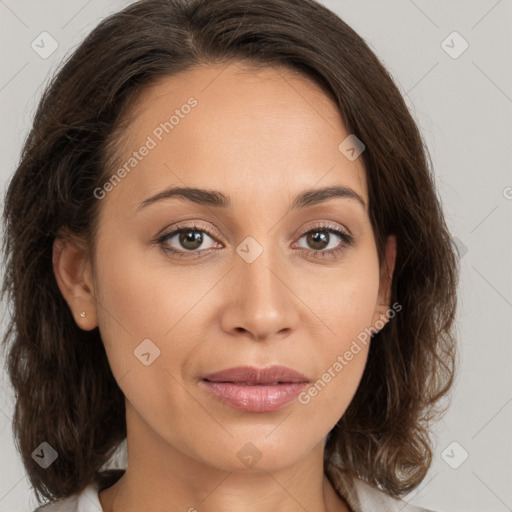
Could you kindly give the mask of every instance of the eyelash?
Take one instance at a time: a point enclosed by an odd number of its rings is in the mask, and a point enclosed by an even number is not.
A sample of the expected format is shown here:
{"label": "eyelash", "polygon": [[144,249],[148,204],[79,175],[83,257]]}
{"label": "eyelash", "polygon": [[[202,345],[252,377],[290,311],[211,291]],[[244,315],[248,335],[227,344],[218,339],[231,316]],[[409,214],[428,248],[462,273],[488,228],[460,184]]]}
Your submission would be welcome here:
{"label": "eyelash", "polygon": [[[298,249],[299,255],[314,253],[314,258],[318,260],[318,255],[322,254],[321,258],[326,258],[323,255],[334,258],[340,253],[354,244],[354,237],[348,233],[325,223],[321,223],[305,232],[300,236],[299,240],[309,234],[320,231],[326,232],[337,235],[342,240],[337,248],[328,250],[309,250],[302,248]],[[182,251],[171,247],[165,243],[169,239],[182,232],[192,231],[206,233],[210,238],[216,239],[210,231],[193,223],[192,224],[180,226],[169,233],[165,233],[156,239],[154,243],[161,247],[164,251],[180,258],[200,258],[203,252],[208,252],[214,249],[206,249],[198,251]]]}

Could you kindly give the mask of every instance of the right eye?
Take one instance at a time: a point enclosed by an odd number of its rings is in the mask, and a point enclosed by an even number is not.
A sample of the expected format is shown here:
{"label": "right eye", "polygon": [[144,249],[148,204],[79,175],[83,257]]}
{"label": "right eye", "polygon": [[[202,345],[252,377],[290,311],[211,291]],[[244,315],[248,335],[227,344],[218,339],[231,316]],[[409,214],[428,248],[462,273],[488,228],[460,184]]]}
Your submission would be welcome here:
{"label": "right eye", "polygon": [[203,252],[213,248],[213,244],[199,251],[197,250],[205,243],[205,236],[213,239],[213,235],[207,230],[193,223],[192,225],[183,225],[168,233],[164,234],[158,238],[157,243],[162,249],[179,257],[199,257]]}

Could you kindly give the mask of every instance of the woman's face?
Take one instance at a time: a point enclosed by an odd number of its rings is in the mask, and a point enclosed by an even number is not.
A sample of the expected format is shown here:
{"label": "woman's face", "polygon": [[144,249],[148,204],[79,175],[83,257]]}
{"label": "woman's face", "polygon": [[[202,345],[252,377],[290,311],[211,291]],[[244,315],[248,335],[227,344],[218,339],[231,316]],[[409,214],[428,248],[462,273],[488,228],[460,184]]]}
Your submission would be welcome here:
{"label": "woman's face", "polygon": [[[388,309],[378,306],[386,300],[385,280],[380,278],[376,246],[369,218],[367,186],[361,158],[348,158],[338,147],[350,134],[345,130],[335,104],[314,84],[283,69],[246,70],[233,63],[227,67],[202,67],[159,81],[141,95],[120,146],[117,178],[98,191],[101,212],[91,287],[95,300],[91,302],[113,373],[127,400],[128,439],[139,439],[142,445],[167,450],[223,470],[239,470],[252,465],[265,470],[286,466],[323,447],[324,438],[342,416],[355,393],[367,360],[368,345],[359,341],[357,353],[352,343]],[[246,376],[222,376],[207,384],[206,375],[242,365],[265,369],[276,364],[300,372],[309,383],[296,383],[288,374],[270,375],[267,380],[285,384],[255,383]],[[206,191],[182,195],[155,196],[175,187]],[[355,196],[318,193],[326,187],[346,187]],[[330,229],[350,235],[352,242],[341,236]],[[316,393],[310,389],[320,380]],[[174,230],[187,227],[181,235]],[[388,262],[394,263],[391,249]]]}

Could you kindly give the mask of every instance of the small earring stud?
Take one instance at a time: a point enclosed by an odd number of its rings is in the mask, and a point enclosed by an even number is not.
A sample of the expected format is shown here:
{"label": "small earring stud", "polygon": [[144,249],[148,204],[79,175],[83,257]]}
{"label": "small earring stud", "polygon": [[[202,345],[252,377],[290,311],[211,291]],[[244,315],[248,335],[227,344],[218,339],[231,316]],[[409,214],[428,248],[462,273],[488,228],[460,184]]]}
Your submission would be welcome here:
{"label": "small earring stud", "polygon": [[80,313],[80,315],[83,319],[86,315],[86,312],[84,311]]}

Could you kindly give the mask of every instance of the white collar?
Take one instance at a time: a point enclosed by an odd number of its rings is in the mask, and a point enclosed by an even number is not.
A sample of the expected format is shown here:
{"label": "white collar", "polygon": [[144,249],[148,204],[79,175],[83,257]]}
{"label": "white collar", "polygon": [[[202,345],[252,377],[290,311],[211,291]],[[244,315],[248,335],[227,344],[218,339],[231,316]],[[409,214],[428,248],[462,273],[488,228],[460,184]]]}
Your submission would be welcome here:
{"label": "white collar", "polygon": [[335,488],[339,493],[343,497],[354,512],[434,512],[411,504],[401,499],[393,498],[383,491],[372,486],[360,479],[347,476],[342,470],[331,464],[330,467],[331,472],[336,478],[336,484]]}

